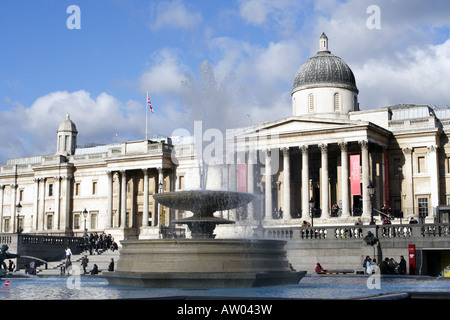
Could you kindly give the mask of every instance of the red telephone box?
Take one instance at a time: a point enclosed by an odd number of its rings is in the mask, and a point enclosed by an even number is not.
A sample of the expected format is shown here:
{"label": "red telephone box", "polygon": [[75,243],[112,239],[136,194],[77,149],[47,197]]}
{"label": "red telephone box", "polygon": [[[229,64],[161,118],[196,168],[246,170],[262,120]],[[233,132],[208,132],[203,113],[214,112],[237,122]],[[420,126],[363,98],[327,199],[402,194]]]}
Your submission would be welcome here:
{"label": "red telephone box", "polygon": [[416,259],[415,244],[409,244],[408,248],[409,258],[409,274],[411,275],[415,275],[416,273]]}

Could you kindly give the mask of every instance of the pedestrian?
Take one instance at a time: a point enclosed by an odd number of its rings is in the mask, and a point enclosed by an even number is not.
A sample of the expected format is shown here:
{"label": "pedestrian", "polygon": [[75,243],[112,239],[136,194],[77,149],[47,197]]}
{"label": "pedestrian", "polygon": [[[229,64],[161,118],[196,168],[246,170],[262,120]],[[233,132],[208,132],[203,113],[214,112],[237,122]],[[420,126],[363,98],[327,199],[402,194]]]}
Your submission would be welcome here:
{"label": "pedestrian", "polygon": [[65,251],[66,260],[66,264],[67,262],[71,262],[71,258],[72,254],[71,250],[68,246]]}
{"label": "pedestrian", "polygon": [[97,264],[94,264],[94,266],[90,273],[91,275],[95,275],[99,273],[99,272]]}
{"label": "pedestrian", "polygon": [[389,259],[387,256],[380,264],[380,273],[383,274],[388,274],[389,272],[388,266],[389,260]]}
{"label": "pedestrian", "polygon": [[113,272],[114,270],[114,260],[112,257],[109,265],[108,268],[108,270],[109,272]]}
{"label": "pedestrian", "polygon": [[405,260],[403,255],[401,256],[400,257],[400,261],[398,270],[399,274],[403,275],[406,274],[406,260]]}
{"label": "pedestrian", "polygon": [[370,256],[366,256],[366,258],[363,263],[363,265],[365,269],[365,273],[368,274],[372,274],[374,271],[374,265]]}
{"label": "pedestrian", "polygon": [[32,260],[29,265],[29,274],[35,275],[36,273],[36,262],[33,260]]}
{"label": "pedestrian", "polygon": [[317,263],[315,270],[316,273],[323,273],[324,271],[323,267],[319,264],[321,263]]}
{"label": "pedestrian", "polygon": [[87,255],[84,255],[84,256],[81,261],[81,264],[83,268],[84,274],[87,274],[86,268],[88,264],[89,260],[88,261]]}
{"label": "pedestrian", "polygon": [[409,223],[410,224],[418,224],[418,221],[413,217],[411,217]]}
{"label": "pedestrian", "polygon": [[8,269],[9,272],[14,272],[15,269],[15,265],[13,261],[11,260],[9,260],[9,264]]}

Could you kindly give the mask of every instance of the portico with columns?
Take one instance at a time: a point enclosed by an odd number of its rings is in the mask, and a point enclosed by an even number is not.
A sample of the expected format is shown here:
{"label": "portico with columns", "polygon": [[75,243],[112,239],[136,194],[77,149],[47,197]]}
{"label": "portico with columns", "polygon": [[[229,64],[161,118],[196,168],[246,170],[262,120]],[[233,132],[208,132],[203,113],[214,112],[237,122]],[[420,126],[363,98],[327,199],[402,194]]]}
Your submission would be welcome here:
{"label": "portico with columns", "polygon": [[[371,200],[367,188],[370,182],[378,187],[374,200],[374,205],[383,204],[386,184],[382,171],[384,155],[388,142],[390,132],[369,122],[357,122],[337,120],[327,122],[293,116],[273,124],[269,124],[248,131],[238,139],[242,141],[252,141],[258,140],[273,141],[273,144],[268,143],[256,153],[260,157],[255,171],[254,165],[248,165],[248,184],[262,187],[260,192],[264,195],[263,222],[300,224],[298,220],[312,222],[309,201],[313,200],[318,223],[332,223],[338,220],[342,223],[348,223],[360,216],[366,221],[370,220]],[[360,155],[360,195],[353,195],[350,191],[350,170],[349,155]],[[333,205],[338,205],[340,210],[332,211]],[[241,151],[249,147],[242,142]],[[279,213],[280,209],[284,214],[277,216],[274,212]],[[253,171],[261,173],[254,177]]]}

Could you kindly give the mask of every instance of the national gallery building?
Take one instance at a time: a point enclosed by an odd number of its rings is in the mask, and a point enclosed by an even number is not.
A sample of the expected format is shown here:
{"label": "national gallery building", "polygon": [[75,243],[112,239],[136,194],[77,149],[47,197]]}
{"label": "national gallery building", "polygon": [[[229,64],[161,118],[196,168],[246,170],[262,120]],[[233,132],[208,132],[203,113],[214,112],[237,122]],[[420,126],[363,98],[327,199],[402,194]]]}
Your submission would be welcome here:
{"label": "national gallery building", "polygon": [[[329,52],[327,36],[323,33],[319,40],[319,51],[300,66],[293,83],[291,117],[261,123],[252,127],[233,129],[233,136],[226,139],[226,157],[231,160],[212,165],[198,160],[199,148],[194,137],[168,137],[163,139],[132,141],[86,148],[77,147],[77,127],[68,115],[57,129],[55,154],[12,159],[0,168],[0,232],[15,232],[80,235],[85,231],[110,233],[118,240],[126,238],[157,238],[175,231],[173,221],[192,214],[161,206],[152,199],[155,193],[193,189],[237,190],[257,194],[257,199],[244,208],[215,213],[225,218],[235,220],[237,224],[218,226],[215,233],[232,238],[238,230],[245,232],[260,223],[264,226],[300,226],[304,221],[316,225],[324,224],[333,225],[353,224],[359,218],[366,224],[373,218],[378,224],[389,214],[393,223],[408,222],[412,216],[419,222],[449,222],[450,194],[450,145],[448,141],[450,130],[450,109],[436,109],[425,105],[403,104],[368,110],[359,110],[358,90],[353,72],[343,60]],[[189,238],[189,231],[177,224],[177,231]]]}

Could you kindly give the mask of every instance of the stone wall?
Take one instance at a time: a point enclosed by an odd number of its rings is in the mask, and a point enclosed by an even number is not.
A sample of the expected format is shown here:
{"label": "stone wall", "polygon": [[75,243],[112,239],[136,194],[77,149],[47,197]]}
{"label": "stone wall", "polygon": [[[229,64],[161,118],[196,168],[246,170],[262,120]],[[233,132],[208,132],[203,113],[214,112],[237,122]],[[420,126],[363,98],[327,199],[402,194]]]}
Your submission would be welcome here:
{"label": "stone wall", "polygon": [[[362,262],[367,255],[380,262],[387,257],[399,262],[401,254],[407,262],[407,269],[409,273],[408,244],[414,244],[416,248],[416,274],[428,274],[430,267],[426,265],[426,253],[431,250],[436,251],[450,250],[450,224],[417,224],[415,225],[363,226],[335,226],[319,227],[266,229],[263,237],[288,240],[286,247],[289,261],[295,269],[313,273],[317,263],[321,264],[324,269],[352,269],[356,272],[363,270]],[[364,240],[370,230],[379,241],[373,247]]]}

